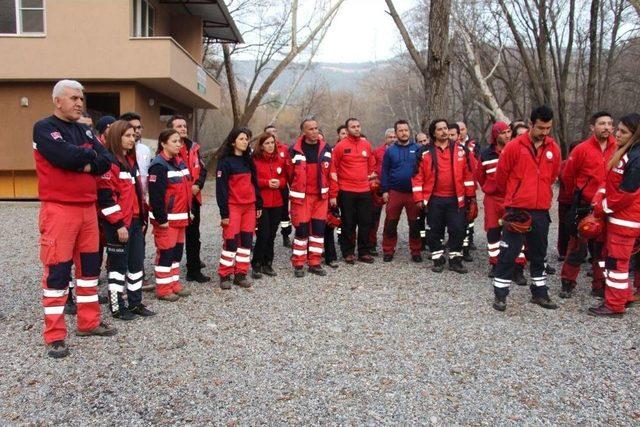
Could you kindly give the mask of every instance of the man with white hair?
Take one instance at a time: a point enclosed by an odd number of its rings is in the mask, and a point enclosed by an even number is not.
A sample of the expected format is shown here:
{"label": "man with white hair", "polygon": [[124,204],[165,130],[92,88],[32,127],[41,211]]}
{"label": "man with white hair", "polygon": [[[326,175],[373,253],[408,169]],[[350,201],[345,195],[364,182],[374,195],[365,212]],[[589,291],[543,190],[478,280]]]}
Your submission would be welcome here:
{"label": "man with white hair", "polygon": [[61,358],[70,354],[65,342],[67,333],[64,312],[73,265],[75,264],[78,336],[113,336],[117,330],[101,322],[98,298],[99,254],[98,226],[96,209],[97,189],[95,176],[104,174],[111,167],[107,152],[87,126],[76,122],[82,115],[84,102],[83,87],[79,82],[71,80],[61,80],[54,86],[52,96],[55,107],[53,115],[38,121],[33,127],[33,145],[41,207],[39,219],[40,239],[40,258],[45,269],[42,281],[45,319],[44,337],[50,357]]}

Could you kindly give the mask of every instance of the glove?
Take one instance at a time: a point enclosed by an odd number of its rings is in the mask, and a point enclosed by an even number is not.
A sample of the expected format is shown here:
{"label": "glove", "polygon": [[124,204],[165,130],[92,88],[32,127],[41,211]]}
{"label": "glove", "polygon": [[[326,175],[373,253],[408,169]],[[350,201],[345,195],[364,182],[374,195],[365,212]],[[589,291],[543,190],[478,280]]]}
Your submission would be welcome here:
{"label": "glove", "polygon": [[475,198],[467,198],[465,202],[466,208],[466,218],[468,222],[470,222],[476,219],[478,215],[478,207],[477,202]]}

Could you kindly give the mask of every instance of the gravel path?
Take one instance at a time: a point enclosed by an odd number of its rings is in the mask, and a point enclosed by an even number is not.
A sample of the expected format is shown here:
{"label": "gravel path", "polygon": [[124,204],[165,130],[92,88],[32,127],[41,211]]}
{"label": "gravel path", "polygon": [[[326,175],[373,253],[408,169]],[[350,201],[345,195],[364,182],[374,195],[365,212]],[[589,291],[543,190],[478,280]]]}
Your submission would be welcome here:
{"label": "gravel path", "polygon": [[[439,276],[409,261],[405,224],[401,232],[399,252],[392,263],[342,265],[324,278],[293,279],[284,248],[276,247],[276,279],[261,279],[252,289],[221,292],[211,284],[187,284],[194,296],[177,303],[163,303],[145,293],[146,303],[159,313],[155,318],[116,323],[120,333],[114,338],[69,338],[71,357],[57,361],[46,357],[42,342],[41,269],[37,255],[37,203],[6,203],[0,205],[0,232],[7,239],[0,249],[0,269],[5,275],[0,309],[7,317],[0,322],[0,339],[4,347],[0,369],[0,424],[118,424],[135,425],[214,424],[241,425],[272,424],[513,424],[596,424],[637,425],[640,421],[640,403],[637,392],[640,381],[638,309],[631,309],[623,319],[596,319],[586,316],[586,309],[596,301],[588,295],[584,274],[577,297],[568,301],[558,299],[559,279],[555,275],[550,282],[553,296],[562,307],[552,312],[528,303],[529,289],[513,287],[506,314],[491,309],[492,294],[484,252],[479,250],[467,276],[446,271]],[[212,199],[203,211],[203,251],[207,264],[206,273],[214,275],[220,245],[219,218]],[[486,242],[480,225],[476,241],[480,248]],[[146,271],[151,271],[152,241],[149,243]],[[548,256],[554,265],[557,254],[553,246]],[[76,320],[67,316],[71,332]]]}

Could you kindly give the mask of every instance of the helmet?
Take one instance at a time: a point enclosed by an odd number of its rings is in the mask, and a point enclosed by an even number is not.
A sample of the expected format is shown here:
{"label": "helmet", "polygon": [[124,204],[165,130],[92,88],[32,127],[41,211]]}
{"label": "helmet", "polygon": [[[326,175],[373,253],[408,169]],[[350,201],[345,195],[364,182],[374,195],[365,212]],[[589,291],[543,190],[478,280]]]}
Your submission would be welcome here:
{"label": "helmet", "polygon": [[531,228],[532,223],[532,219],[529,213],[525,211],[518,210],[516,211],[511,211],[506,213],[501,220],[503,226],[508,230],[512,232],[517,233],[523,234],[528,232]]}
{"label": "helmet", "polygon": [[328,211],[326,223],[333,228],[339,228],[341,225],[341,221],[340,212],[338,208],[333,208]]}
{"label": "helmet", "polygon": [[584,238],[589,239],[593,239],[597,238],[603,234],[605,225],[603,220],[595,217],[593,214],[589,214],[580,221],[578,225],[578,231],[580,235]]}

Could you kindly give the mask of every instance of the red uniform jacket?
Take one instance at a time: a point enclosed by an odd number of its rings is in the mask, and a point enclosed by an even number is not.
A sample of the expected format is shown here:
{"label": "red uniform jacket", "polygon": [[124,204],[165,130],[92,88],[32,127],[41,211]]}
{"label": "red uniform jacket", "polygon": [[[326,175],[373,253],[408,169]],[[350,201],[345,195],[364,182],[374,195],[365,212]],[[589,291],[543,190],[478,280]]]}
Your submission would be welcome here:
{"label": "red uniform jacket", "polygon": [[133,156],[127,156],[128,165],[123,165],[114,157],[112,160],[111,169],[100,177],[97,182],[98,192],[98,201],[99,217],[105,220],[117,228],[124,226],[128,228],[131,224],[135,212],[137,212],[139,217],[144,221],[146,216],[144,206],[142,194],[142,186],[137,164]]}
{"label": "red uniform jacket", "polygon": [[[559,190],[557,199],[559,203],[570,205],[573,201],[573,196],[572,192],[567,189],[563,183],[562,179],[559,179]],[[564,160],[561,162],[559,176],[562,176],[564,172],[564,168],[566,167],[567,160]]]}
{"label": "red uniform jacket", "polygon": [[[183,138],[183,145],[181,149],[180,155],[186,164],[189,170],[193,183],[199,187],[202,191],[207,175],[207,171],[200,155],[200,145],[197,143],[187,138]],[[201,192],[199,192],[195,197],[200,206],[202,203],[202,197]]]}
{"label": "red uniform jacket", "polygon": [[583,188],[582,198],[586,204],[590,204],[596,192],[602,185],[606,177],[607,165],[616,149],[615,138],[610,135],[604,153],[594,135],[577,145],[572,151],[560,176],[565,191],[573,197],[574,192]]}
{"label": "red uniform jacket", "polygon": [[[413,198],[415,202],[422,202],[426,207],[432,195],[438,175],[437,154],[435,150],[438,149],[435,145],[429,145],[422,153],[422,158],[419,162],[417,172],[412,179],[412,184]],[[457,143],[450,143],[448,148],[451,152],[455,189],[459,207],[465,206],[465,197],[475,197],[475,183],[469,160],[466,155],[465,149]]]}
{"label": "red uniform jacket", "polygon": [[598,192],[594,199],[595,204],[594,209],[597,216],[608,215],[607,229],[626,236],[635,237],[640,236],[640,146],[636,146],[623,156],[618,165],[608,172],[605,187]]}
{"label": "red uniform jacket", "polygon": [[149,171],[149,193],[150,211],[149,215],[153,224],[162,224],[168,222],[171,227],[186,227],[189,222],[189,215],[191,208],[192,195],[191,188],[193,182],[188,168],[180,156],[168,160],[162,153],[154,158],[150,164]]}
{"label": "red uniform jacket", "polygon": [[502,193],[498,190],[496,182],[496,174],[497,166],[500,156],[501,151],[496,144],[493,144],[481,151],[475,171],[475,177],[485,195],[500,198],[504,198],[504,193]]}
{"label": "red uniform jacket", "polygon": [[308,176],[307,171],[307,161],[302,148],[303,135],[296,140],[290,149],[290,153],[292,165],[292,173],[290,179],[290,188],[289,195],[292,203],[300,202],[304,200],[307,187],[307,180],[315,179],[322,198],[325,199],[329,196],[330,175],[332,160],[332,148],[322,140],[319,140],[317,166],[317,176]]}
{"label": "red uniform jacket", "polygon": [[496,173],[497,190],[505,193],[505,207],[539,210],[549,210],[553,196],[552,187],[558,176],[561,159],[560,149],[554,139],[550,137],[546,137],[539,149],[535,150],[528,133],[519,136],[507,143],[500,156]]}
{"label": "red uniform jacket", "polygon": [[257,211],[262,209],[262,199],[258,185],[254,161],[243,156],[229,155],[218,160],[216,179],[216,200],[219,207],[220,215],[222,219],[229,218],[229,204],[237,204],[241,205],[254,203]]}
{"label": "red uniform jacket", "polygon": [[353,192],[357,192],[361,193],[370,191],[369,177],[375,170],[375,159],[373,155],[370,142],[363,138],[355,138],[349,135],[338,143],[333,149],[331,167],[331,198],[336,198],[339,190]]}
{"label": "red uniform jacket", "polygon": [[285,144],[280,141],[276,141],[276,150],[280,158],[284,161],[285,167],[285,171],[287,182],[290,180],[292,169],[291,157],[289,151],[289,147]]}
{"label": "red uniform jacket", "polygon": [[[54,116],[50,116],[37,122],[33,129],[33,150],[38,181],[38,191],[40,200],[61,203],[95,203],[97,199],[97,192],[96,175],[101,175],[109,170],[111,163],[108,151],[99,142],[87,126],[74,122],[67,122]],[[87,164],[91,164],[91,173],[84,173],[83,169]]]}
{"label": "red uniform jacket", "polygon": [[376,162],[375,165],[375,171],[378,177],[378,179],[381,179],[382,173],[382,166],[385,152],[388,147],[388,146],[384,144],[374,149],[373,154],[374,157]]}
{"label": "red uniform jacket", "polygon": [[[286,165],[284,157],[277,152],[268,155],[264,150],[261,154],[253,157],[256,168],[257,181],[263,201],[263,208],[279,207],[283,205],[282,191],[287,184]],[[278,179],[280,184],[278,189],[274,189],[269,186],[270,179]]]}

